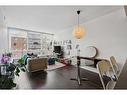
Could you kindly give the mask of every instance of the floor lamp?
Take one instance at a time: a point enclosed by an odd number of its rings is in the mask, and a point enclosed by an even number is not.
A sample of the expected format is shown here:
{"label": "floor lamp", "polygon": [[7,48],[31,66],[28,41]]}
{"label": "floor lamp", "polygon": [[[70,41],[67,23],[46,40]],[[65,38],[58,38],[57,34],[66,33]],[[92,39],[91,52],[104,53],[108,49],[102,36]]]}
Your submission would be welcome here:
{"label": "floor lamp", "polygon": [[[85,33],[85,28],[83,26],[79,25],[79,18],[80,10],[77,11],[78,17],[78,24],[74,29],[74,30],[73,34],[76,39],[79,40],[84,37]],[[75,80],[78,81],[79,86],[80,85],[82,80],[89,80],[86,78],[81,78],[80,73],[80,51],[79,44],[76,45],[77,53],[77,78],[71,78],[71,80]]]}

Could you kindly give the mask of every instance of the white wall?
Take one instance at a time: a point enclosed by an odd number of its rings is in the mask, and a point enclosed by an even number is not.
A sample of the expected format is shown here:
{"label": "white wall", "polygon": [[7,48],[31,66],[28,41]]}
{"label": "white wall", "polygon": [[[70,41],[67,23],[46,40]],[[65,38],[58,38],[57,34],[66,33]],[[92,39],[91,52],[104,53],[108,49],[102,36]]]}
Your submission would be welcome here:
{"label": "white wall", "polygon": [[[79,41],[78,41],[80,45],[81,51],[81,55],[84,55],[85,53],[85,47],[90,46],[94,46],[98,48],[99,52],[98,58],[105,58],[109,59],[112,55],[116,57],[117,62],[120,64],[120,68],[122,67],[127,57],[127,19],[124,12],[123,8],[119,10],[101,17],[95,19],[85,23],[84,25],[86,28],[87,32],[85,37]],[[74,42],[73,43],[74,48],[77,41],[72,35],[73,28],[68,28],[70,29],[67,29],[58,33],[57,34],[57,39],[62,40],[66,39],[70,39]],[[76,54],[74,50],[72,50],[72,55],[74,55]]]}
{"label": "white wall", "polygon": [[8,48],[8,44],[7,31],[6,22],[5,24],[4,15],[2,13],[1,8],[0,10],[0,55],[5,52],[7,52]]}

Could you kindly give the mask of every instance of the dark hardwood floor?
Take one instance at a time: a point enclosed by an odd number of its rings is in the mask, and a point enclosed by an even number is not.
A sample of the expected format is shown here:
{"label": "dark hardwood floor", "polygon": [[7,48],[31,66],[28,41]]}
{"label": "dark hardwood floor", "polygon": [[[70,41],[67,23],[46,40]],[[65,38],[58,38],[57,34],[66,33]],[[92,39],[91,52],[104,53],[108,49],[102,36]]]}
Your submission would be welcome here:
{"label": "dark hardwood floor", "polygon": [[101,83],[99,77],[100,76],[96,73],[94,73],[90,71],[83,69],[81,69],[81,75],[82,77],[86,77],[90,80],[88,81],[82,81],[80,86],[79,84],[78,86],[78,82],[73,80],[69,80],[72,78],[75,78],[77,73],[76,68],[75,66],[66,66],[61,68],[60,68],[50,71],[45,72],[43,71],[36,72],[29,74],[31,73],[24,72],[26,73],[21,73],[20,77],[16,77],[15,80],[18,85],[17,84],[17,89],[102,89]]}

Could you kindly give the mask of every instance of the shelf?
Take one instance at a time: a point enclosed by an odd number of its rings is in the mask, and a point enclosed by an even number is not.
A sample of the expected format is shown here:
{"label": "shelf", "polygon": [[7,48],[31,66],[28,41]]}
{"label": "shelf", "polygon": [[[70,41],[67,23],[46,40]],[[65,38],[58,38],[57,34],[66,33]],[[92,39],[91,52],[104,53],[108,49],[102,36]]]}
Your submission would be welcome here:
{"label": "shelf", "polygon": [[40,43],[38,44],[29,43],[27,44],[34,45],[42,45]]}
{"label": "shelf", "polygon": [[40,40],[42,39],[34,38],[29,38],[27,39],[36,40]]}
{"label": "shelf", "polygon": [[40,48],[27,48],[30,49],[42,49]]}

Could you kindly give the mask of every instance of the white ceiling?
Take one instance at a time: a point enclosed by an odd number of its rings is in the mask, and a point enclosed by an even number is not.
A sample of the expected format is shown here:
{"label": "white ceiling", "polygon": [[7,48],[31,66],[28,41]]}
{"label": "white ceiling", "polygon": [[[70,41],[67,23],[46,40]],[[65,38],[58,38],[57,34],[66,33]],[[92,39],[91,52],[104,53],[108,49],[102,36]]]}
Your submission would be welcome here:
{"label": "white ceiling", "polygon": [[38,31],[49,32],[53,32],[58,31],[71,27],[76,24],[77,24],[77,15],[76,11],[79,10],[81,10],[80,19],[80,23],[84,23],[85,22],[96,18],[101,16],[106,15],[121,8],[123,6],[2,6],[0,7],[3,11],[3,13],[6,17],[6,21],[8,25],[8,26],[20,28]]}

